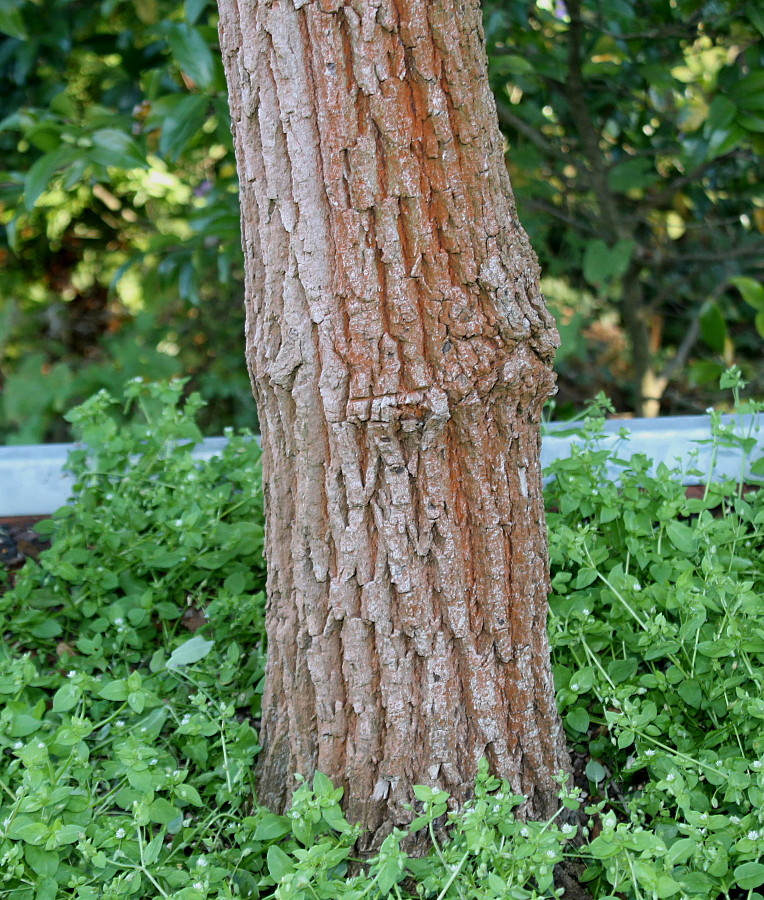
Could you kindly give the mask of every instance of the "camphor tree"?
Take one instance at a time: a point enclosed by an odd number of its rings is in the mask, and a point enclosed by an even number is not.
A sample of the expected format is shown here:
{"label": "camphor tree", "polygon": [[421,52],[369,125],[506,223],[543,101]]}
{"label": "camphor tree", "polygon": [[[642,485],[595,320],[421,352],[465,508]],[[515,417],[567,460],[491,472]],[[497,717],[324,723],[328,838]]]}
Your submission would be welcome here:
{"label": "camphor tree", "polygon": [[458,802],[468,794],[481,756],[526,799],[525,815],[543,818],[556,808],[554,775],[568,766],[554,699],[545,629],[547,566],[539,458],[539,417],[554,382],[550,364],[559,338],[538,290],[538,264],[516,216],[486,65],[480,6],[475,0],[219,0],[221,45],[228,83],[240,184],[247,285],[247,353],[262,429],[267,528],[269,648],[257,782],[259,802],[283,810],[298,774],[320,770],[345,787],[345,814],[366,827],[368,846],[407,818],[413,783],[445,788]]}

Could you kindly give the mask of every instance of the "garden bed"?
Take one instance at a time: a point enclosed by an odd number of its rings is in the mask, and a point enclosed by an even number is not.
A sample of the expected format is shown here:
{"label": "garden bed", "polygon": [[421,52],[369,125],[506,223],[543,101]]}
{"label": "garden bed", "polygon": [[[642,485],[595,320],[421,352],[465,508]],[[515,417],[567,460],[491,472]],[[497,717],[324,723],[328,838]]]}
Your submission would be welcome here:
{"label": "garden bed", "polygon": [[[5,889],[14,900],[113,900],[146,896],[188,900],[246,897],[274,900],[537,900],[558,898],[566,863],[595,900],[666,898],[681,900],[761,900],[764,847],[764,502],[760,490],[747,494],[719,473],[718,461],[737,448],[736,471],[743,472],[758,448],[754,432],[733,433],[715,416],[705,473],[696,465],[656,466],[613,436],[599,438],[600,419],[589,418],[567,456],[549,464],[546,489],[552,579],[549,630],[558,700],[574,764],[575,782],[560,786],[561,803],[580,818],[525,823],[513,813],[521,799],[481,768],[472,802],[449,816],[448,838],[439,840],[448,797],[428,786],[416,788],[417,828],[428,829],[434,847],[426,859],[409,859],[394,832],[375,858],[349,869],[358,832],[340,813],[341,792],[322,776],[298,785],[288,817],[258,807],[252,780],[264,663],[262,525],[258,444],[249,436],[232,437],[217,457],[195,459],[183,445],[193,441],[192,413],[169,404],[150,424],[116,425],[103,398],[96,398],[74,415],[89,449],[72,459],[76,486],[73,501],[37,526],[52,545],[17,572],[13,588],[0,596],[0,694],[4,695],[0,741],[0,851]],[[687,497],[686,479],[704,482]],[[205,613],[189,629],[188,610]]]}

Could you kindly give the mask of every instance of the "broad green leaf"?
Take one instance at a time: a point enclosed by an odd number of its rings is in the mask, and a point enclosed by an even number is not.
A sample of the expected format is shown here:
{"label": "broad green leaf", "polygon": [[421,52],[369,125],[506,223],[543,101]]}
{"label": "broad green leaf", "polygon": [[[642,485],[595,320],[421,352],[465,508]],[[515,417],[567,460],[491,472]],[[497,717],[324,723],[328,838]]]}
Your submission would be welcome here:
{"label": "broad green leaf", "polygon": [[76,152],[72,147],[64,146],[43,155],[29,169],[24,180],[24,205],[27,210],[31,210],[40,196],[48,187],[55,172],[74,160],[76,156]]}
{"label": "broad green leaf", "polygon": [[675,548],[681,552],[690,555],[694,553],[697,547],[697,539],[695,533],[692,528],[678,521],[671,521],[666,528],[666,533],[669,539]]}
{"label": "broad green leaf", "polygon": [[180,69],[189,78],[200,88],[207,89],[212,86],[215,70],[213,57],[207,42],[202,36],[199,30],[185,23],[171,25],[168,35],[168,43],[173,56]]}
{"label": "broad green leaf", "polygon": [[655,183],[660,178],[652,160],[640,157],[626,160],[617,164],[608,174],[608,183],[612,191],[625,192],[632,189],[640,189]]}
{"label": "broad green leaf", "polygon": [[327,776],[317,770],[314,774],[312,787],[316,797],[321,798],[329,797],[334,792],[334,787],[331,781]]}
{"label": "broad green leaf", "polygon": [[175,788],[175,795],[185,802],[189,803],[197,807],[202,807],[204,803],[197,789],[191,784],[182,783]]}
{"label": "broad green leaf", "polygon": [[744,890],[751,890],[764,884],[764,864],[757,862],[748,862],[736,867],[734,871],[734,875],[738,886]]}
{"label": "broad green leaf", "polygon": [[180,810],[163,797],[154,799],[149,806],[149,815],[152,822],[162,825],[166,825],[173,821],[179,814]]}
{"label": "broad green leaf", "polygon": [[151,865],[156,862],[161,851],[164,839],[164,832],[162,829],[146,846],[143,855],[144,865]]}
{"label": "broad green leaf", "polygon": [[294,871],[294,866],[292,862],[283,850],[274,845],[269,848],[266,857],[269,873],[271,877],[277,884],[286,875]]}
{"label": "broad green leaf", "polygon": [[271,813],[267,813],[257,825],[254,834],[254,839],[265,842],[278,839],[291,832],[291,821],[285,816],[281,816]]}
{"label": "broad green leaf", "polygon": [[711,103],[708,110],[705,127],[708,136],[717,131],[726,129],[731,125],[735,118],[737,111],[736,105],[726,97],[720,94],[715,97]]}
{"label": "broad green leaf", "polygon": [[124,169],[147,168],[147,162],[134,140],[126,133],[117,129],[108,128],[95,131],[92,135],[93,146],[88,150],[88,156],[93,162],[106,167],[112,167]]}
{"label": "broad green leaf", "polygon": [[119,679],[108,683],[103,686],[98,693],[98,696],[108,700],[119,702],[127,700],[129,690],[125,679]]}
{"label": "broad green leaf", "polygon": [[748,131],[758,133],[764,133],[764,114],[759,113],[741,112],[736,119],[736,124]]}
{"label": "broad green leaf", "polygon": [[53,697],[52,708],[54,712],[65,712],[75,707],[82,695],[82,689],[68,681],[58,689]]}
{"label": "broad green leaf", "polygon": [[576,707],[568,712],[565,718],[565,722],[571,729],[580,733],[584,733],[588,731],[590,720],[589,716],[586,710],[580,707]]}
{"label": "broad green leaf", "polygon": [[207,117],[208,98],[200,93],[190,95],[174,95],[170,98],[165,98],[157,104],[156,112],[162,114],[159,150],[162,155],[175,161],[188,144],[200,131]]}
{"label": "broad green leaf", "polygon": [[209,0],[185,0],[184,5],[184,13],[186,22],[190,25],[194,24],[198,19],[202,12],[207,8]]}
{"label": "broad green leaf", "polygon": [[635,242],[630,240],[621,240],[611,247],[599,238],[588,244],[584,255],[583,266],[584,276],[589,283],[595,286],[599,286],[612,279],[622,276],[628,268],[635,246]]}
{"label": "broad green leaf", "polygon": [[174,650],[167,662],[167,668],[170,669],[191,664],[199,661],[208,655],[214,646],[214,642],[206,640],[200,636],[194,636]]}
{"label": "broad green leaf", "polygon": [[709,303],[705,308],[700,317],[700,330],[703,340],[711,350],[720,354],[724,353],[728,335],[726,324],[722,313],[717,303]]}
{"label": "broad green leaf", "polygon": [[738,276],[730,279],[730,283],[737,288],[746,303],[758,311],[764,311],[764,285],[755,279],[747,276]]}
{"label": "broad green leaf", "polygon": [[29,844],[38,845],[46,841],[50,833],[49,827],[45,824],[41,822],[33,822],[18,829],[16,833],[16,837]]}
{"label": "broad green leaf", "polygon": [[21,16],[18,3],[13,0],[0,0],[0,32],[19,40],[26,40],[28,35]]}
{"label": "broad green leaf", "polygon": [[59,866],[59,857],[57,853],[45,850],[33,845],[29,844],[24,847],[24,855],[27,862],[37,875],[45,877],[51,877],[55,874]]}

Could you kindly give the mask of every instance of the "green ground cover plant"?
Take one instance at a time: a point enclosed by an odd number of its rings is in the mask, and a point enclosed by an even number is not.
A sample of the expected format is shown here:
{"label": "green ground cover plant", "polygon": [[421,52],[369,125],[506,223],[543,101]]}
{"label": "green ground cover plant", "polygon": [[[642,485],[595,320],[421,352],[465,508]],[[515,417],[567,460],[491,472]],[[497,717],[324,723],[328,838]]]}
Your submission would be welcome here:
{"label": "green ground cover plant", "polygon": [[[252,781],[265,650],[259,449],[252,435],[231,433],[227,448],[209,461],[192,457],[200,399],[194,394],[183,403],[183,384],[126,387],[124,409],[102,392],[68,415],[86,446],[69,460],[78,482],[72,502],[41,525],[52,545],[5,584],[0,608],[0,898],[27,900],[146,898],[214,898],[455,900],[530,900],[563,896],[560,865],[566,862],[594,898],[760,900],[764,894],[764,494],[698,472],[703,488],[688,498],[682,481],[687,468],[652,470],[648,459],[629,455],[627,442],[606,450],[599,439],[602,409],[590,410],[571,458],[554,463],[547,489],[552,577],[550,632],[558,697],[575,763],[573,780],[560,779],[561,812],[551,822],[524,822],[513,814],[522,800],[482,767],[472,801],[459,813],[449,813],[447,794],[418,786],[410,830],[424,833],[432,848],[425,858],[408,857],[404,831],[393,831],[374,858],[360,864],[352,855],[358,831],[340,812],[341,791],[321,774],[299,783],[287,816],[258,807]],[[732,443],[754,455],[757,436],[728,429],[714,413],[714,448]],[[620,472],[615,484],[604,469],[608,462]],[[732,372],[726,386],[739,390],[739,376]],[[751,484],[763,474],[755,464]]]}

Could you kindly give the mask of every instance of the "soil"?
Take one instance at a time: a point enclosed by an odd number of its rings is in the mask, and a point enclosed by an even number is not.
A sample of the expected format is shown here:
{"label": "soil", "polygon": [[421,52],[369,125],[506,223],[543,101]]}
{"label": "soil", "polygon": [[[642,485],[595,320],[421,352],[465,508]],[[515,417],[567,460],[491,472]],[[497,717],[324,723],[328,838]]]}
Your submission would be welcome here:
{"label": "soil", "polygon": [[45,517],[41,516],[29,517],[0,518],[0,571],[13,572],[19,569],[28,558],[37,559],[41,551],[50,545],[48,541],[33,530],[33,526]]}

